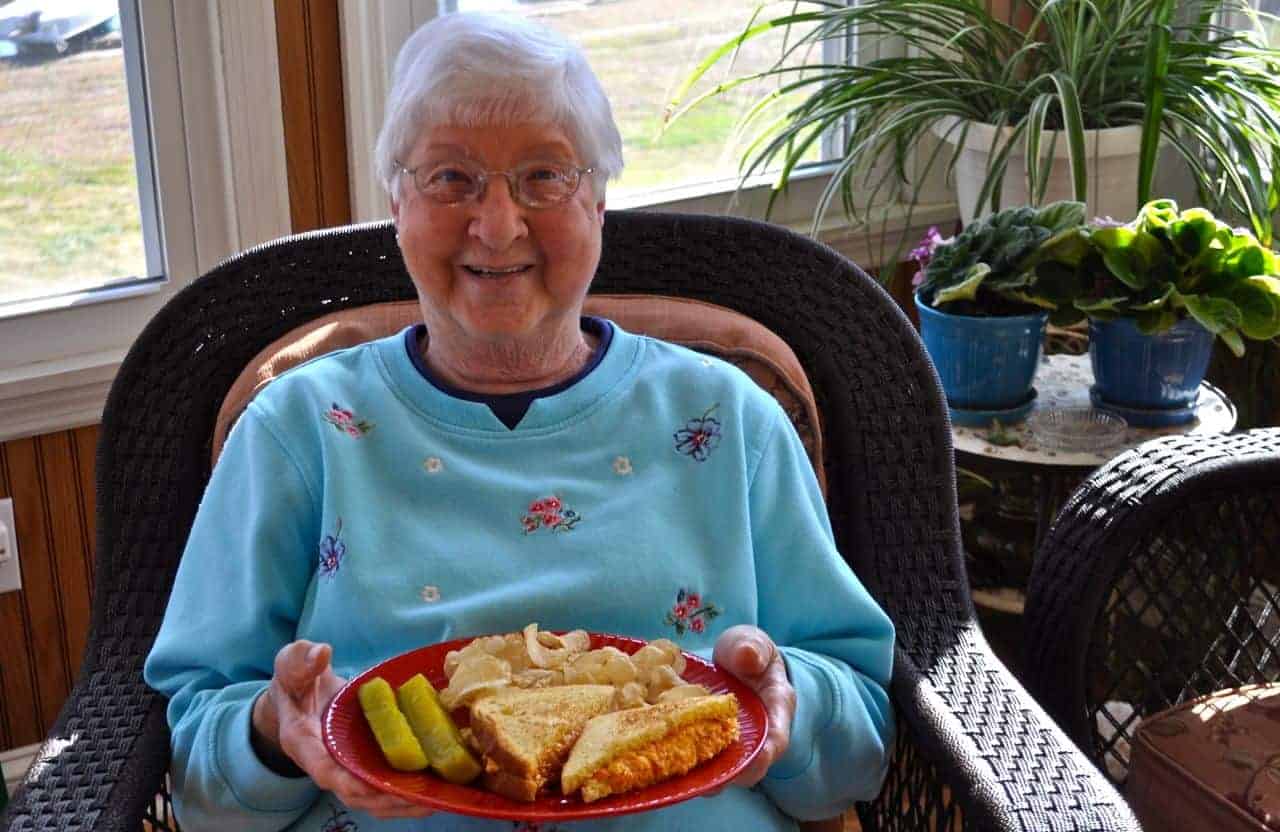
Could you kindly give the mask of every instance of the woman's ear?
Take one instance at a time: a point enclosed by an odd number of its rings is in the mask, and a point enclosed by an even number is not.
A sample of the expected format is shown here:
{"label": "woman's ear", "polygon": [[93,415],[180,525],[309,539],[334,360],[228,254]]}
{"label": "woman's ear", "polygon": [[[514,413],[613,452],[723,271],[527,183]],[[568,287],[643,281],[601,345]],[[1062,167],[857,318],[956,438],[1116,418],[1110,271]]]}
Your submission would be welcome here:
{"label": "woman's ear", "polygon": [[388,197],[391,215],[398,232],[399,224],[400,202],[393,196]]}

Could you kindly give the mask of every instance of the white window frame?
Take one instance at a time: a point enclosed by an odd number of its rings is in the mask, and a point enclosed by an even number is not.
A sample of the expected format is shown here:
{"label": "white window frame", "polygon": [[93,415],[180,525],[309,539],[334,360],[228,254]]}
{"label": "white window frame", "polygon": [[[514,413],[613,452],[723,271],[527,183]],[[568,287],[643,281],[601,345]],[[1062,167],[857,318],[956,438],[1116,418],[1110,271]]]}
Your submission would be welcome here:
{"label": "white window frame", "polygon": [[[416,28],[439,14],[447,0],[339,0],[353,222],[364,222],[389,218],[387,197],[373,175],[373,151],[382,117],[392,63],[400,46]],[[938,165],[921,191],[918,204],[912,209],[896,203],[879,209],[871,229],[850,229],[837,200],[828,212],[817,236],[865,268],[880,268],[897,250],[901,240],[917,241],[932,224],[948,228],[958,217],[953,190],[945,181]],[[635,208],[683,213],[729,214],[762,218],[769,191],[769,177],[763,175],[739,190],[736,178],[609,200],[609,208]],[[775,205],[770,220],[807,234],[816,205],[835,165],[819,165],[793,176],[789,194]],[[881,44],[858,48],[859,59],[869,59],[878,52],[898,47]]]}
{"label": "white window frame", "polygon": [[155,189],[142,195],[145,220],[149,205],[159,223],[163,277],[107,290],[79,292],[0,308],[0,431],[0,441],[100,422],[108,388],[129,346],[161,306],[196,277],[236,251],[290,233],[290,220],[273,0],[239,0],[229,3],[199,3],[188,0],[121,0],[122,38],[140,44],[145,63],[145,91],[138,77],[130,78],[132,108],[144,99],[150,131],[134,131],[150,144]]}

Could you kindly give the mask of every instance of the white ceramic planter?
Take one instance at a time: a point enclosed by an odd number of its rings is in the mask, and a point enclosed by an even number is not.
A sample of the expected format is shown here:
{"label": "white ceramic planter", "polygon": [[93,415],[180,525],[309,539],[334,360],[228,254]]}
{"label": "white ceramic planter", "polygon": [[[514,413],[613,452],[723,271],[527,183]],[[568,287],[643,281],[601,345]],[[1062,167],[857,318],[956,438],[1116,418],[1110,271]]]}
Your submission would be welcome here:
{"label": "white ceramic planter", "polygon": [[[1086,218],[1108,216],[1121,221],[1128,221],[1134,217],[1138,208],[1136,191],[1142,129],[1140,125],[1086,131],[1085,142],[1088,159],[1089,179]],[[971,122],[954,170],[958,203],[963,223],[967,226],[974,218],[974,207],[985,178],[989,154],[996,130],[993,126],[977,122]],[[1046,131],[1041,138],[1042,159],[1052,144],[1054,158],[1043,203],[1074,198],[1067,136],[1057,132],[1057,143],[1053,144],[1054,131]],[[1010,153],[1000,201],[1001,208],[1031,204],[1026,173],[1025,137],[1020,137]],[[956,144],[963,129],[955,118],[937,122],[933,128],[937,134]],[[1013,129],[1004,127],[1001,146]],[[990,213],[989,201],[982,214]]]}

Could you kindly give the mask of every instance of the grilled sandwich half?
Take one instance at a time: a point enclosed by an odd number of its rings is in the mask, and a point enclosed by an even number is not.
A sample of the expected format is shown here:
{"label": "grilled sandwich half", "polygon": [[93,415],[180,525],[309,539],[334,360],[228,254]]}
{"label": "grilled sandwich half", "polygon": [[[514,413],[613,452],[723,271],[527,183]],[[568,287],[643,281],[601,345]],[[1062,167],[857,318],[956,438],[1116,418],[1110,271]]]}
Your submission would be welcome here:
{"label": "grilled sandwich half", "polygon": [[533,802],[547,783],[554,782],[571,750],[588,721],[612,709],[615,691],[612,685],[568,685],[534,689],[512,689],[479,701],[472,707],[470,727],[476,745],[483,755],[484,785],[490,790],[516,800]]}
{"label": "grilled sandwich half", "polygon": [[561,772],[561,792],[567,796],[581,789],[583,801],[589,803],[612,794],[624,793],[681,775],[716,756],[738,738],[738,702],[732,694],[695,697],[601,715],[586,724]]}

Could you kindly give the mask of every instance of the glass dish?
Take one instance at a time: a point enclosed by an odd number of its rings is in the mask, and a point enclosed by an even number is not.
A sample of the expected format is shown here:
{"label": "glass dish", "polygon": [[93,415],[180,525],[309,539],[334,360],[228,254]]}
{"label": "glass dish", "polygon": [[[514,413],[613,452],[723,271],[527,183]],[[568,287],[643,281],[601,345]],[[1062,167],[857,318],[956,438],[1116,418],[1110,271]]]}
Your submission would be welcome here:
{"label": "glass dish", "polygon": [[1122,417],[1106,411],[1085,407],[1038,410],[1028,419],[1028,426],[1035,441],[1042,447],[1055,450],[1074,452],[1099,452],[1113,449],[1123,443],[1128,425]]}

